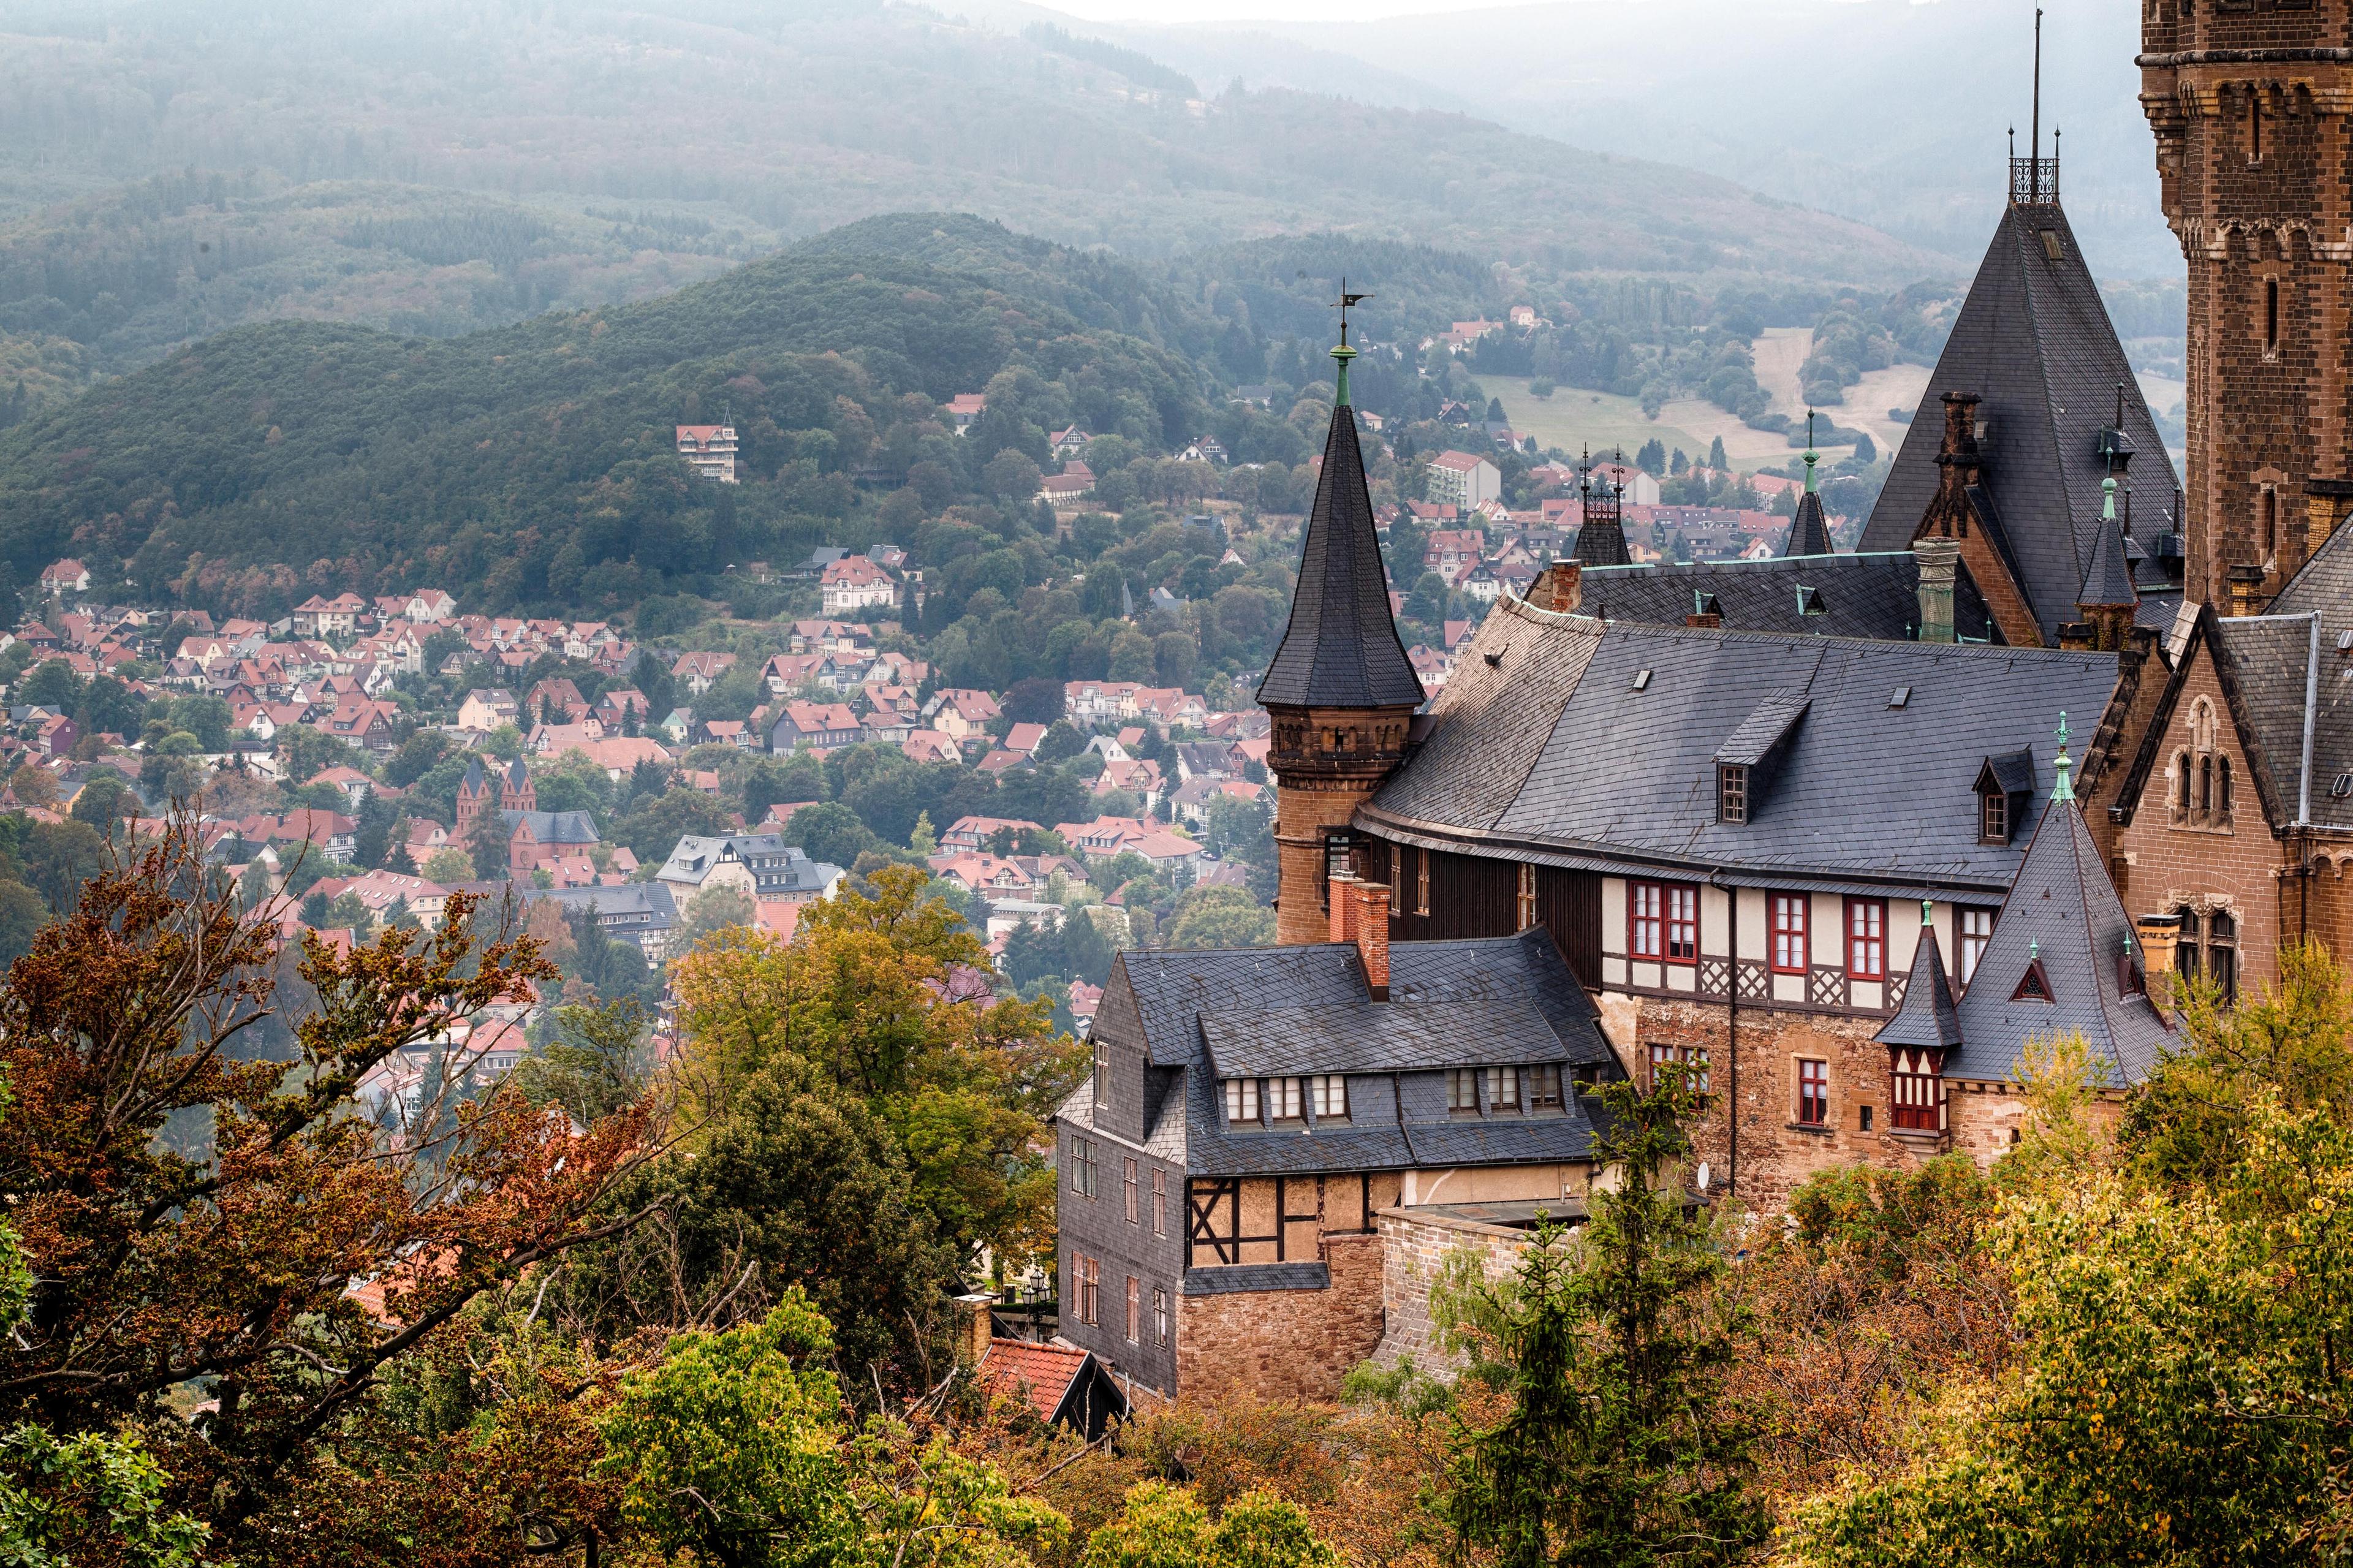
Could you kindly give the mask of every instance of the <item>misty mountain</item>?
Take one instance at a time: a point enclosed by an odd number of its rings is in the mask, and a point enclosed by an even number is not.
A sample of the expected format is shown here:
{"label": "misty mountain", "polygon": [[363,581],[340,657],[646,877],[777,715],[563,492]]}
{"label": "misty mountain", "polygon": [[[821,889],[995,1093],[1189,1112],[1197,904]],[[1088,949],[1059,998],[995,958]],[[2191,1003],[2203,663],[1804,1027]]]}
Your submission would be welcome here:
{"label": "misty mountain", "polygon": [[[1554,0],[1542,4],[1346,23],[1251,23],[1243,26],[1092,28],[1206,79],[1345,91],[1377,103],[1461,105],[1515,128],[1586,147],[1703,169],[1778,197],[1836,212],[1968,264],[1980,254],[2004,203],[2008,128],[2016,125],[2019,155],[2026,155],[2031,112],[2031,0]],[[2180,273],[2179,252],[2158,211],[2153,149],[2137,101],[2137,8],[2131,5],[2048,5],[2044,24],[2042,121],[2045,156],[2062,129],[2063,189],[2073,226],[2101,276],[2168,279]],[[1338,89],[1348,58],[1364,63],[1353,86]]]}
{"label": "misty mountain", "polygon": [[870,0],[759,0],[721,11],[676,0],[630,5],[408,0],[360,8],[238,0],[64,6],[19,1],[0,5],[0,395],[19,381],[37,395],[67,391],[240,322],[293,315],[441,336],[659,291],[842,223],[901,210],[965,210],[1054,240],[1158,259],[1263,237],[1328,229],[1571,270],[1668,276],[1701,284],[1844,281],[1887,288],[1952,270],[1949,261],[1878,233],[1667,164],[1572,147],[1471,116],[1280,87],[1236,92],[1208,78],[1190,97],[1181,66],[1106,47],[1074,29],[976,23]]}

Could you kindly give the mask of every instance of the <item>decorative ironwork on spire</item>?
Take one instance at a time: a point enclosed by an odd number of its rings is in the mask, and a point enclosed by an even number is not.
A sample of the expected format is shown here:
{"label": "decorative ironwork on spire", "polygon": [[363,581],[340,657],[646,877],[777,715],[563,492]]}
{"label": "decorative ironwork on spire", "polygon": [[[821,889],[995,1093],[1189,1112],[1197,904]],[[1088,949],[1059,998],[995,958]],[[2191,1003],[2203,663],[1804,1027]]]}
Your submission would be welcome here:
{"label": "decorative ironwork on spire", "polygon": [[2059,742],[2059,752],[2052,761],[2056,778],[2051,799],[2055,803],[2072,803],[2075,800],[2071,775],[2073,764],[2066,751],[2070,731],[2063,710],[2060,714],[2056,732]]}
{"label": "decorative ironwork on spire", "polygon": [[1339,299],[1331,306],[1340,312],[1340,343],[1329,352],[1337,363],[1335,406],[1350,405],[1349,373],[1350,363],[1358,353],[1347,342],[1348,326],[1347,310],[1373,295],[1367,291],[1350,292],[1344,274],[1341,279]]}
{"label": "decorative ironwork on spire", "polygon": [[1588,447],[1581,463],[1579,486],[1581,521],[1573,558],[1585,566],[1610,566],[1632,564],[1622,526],[1622,485],[1613,476],[1623,469],[1622,448],[1618,454],[1615,469],[1598,485],[1593,482],[1594,466]]}
{"label": "decorative ironwork on spire", "polygon": [[2010,128],[2010,200],[2012,205],[2056,205],[2059,201],[2059,132],[2054,128],[2052,155],[2046,160],[2040,155],[2040,73],[2042,9],[2035,10],[2031,115],[2030,136],[2030,155],[2023,160],[2015,155],[2014,125]]}

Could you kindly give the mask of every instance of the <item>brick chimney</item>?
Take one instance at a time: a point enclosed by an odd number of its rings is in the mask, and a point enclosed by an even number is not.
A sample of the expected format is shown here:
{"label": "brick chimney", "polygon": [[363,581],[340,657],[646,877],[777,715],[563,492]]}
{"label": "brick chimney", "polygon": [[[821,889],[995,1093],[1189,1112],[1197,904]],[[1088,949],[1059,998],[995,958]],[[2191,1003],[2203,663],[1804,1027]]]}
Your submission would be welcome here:
{"label": "brick chimney", "polygon": [[1923,536],[1914,541],[1913,549],[1918,567],[1919,642],[1955,643],[1956,574],[1960,547],[1957,538]]}
{"label": "brick chimney", "polygon": [[1537,607],[1563,614],[1576,613],[1581,605],[1581,562],[1556,559],[1541,576],[1534,588],[1531,600]]}
{"label": "brick chimney", "polygon": [[1373,882],[1352,876],[1333,877],[1330,887],[1331,941],[1355,943],[1364,970],[1372,1001],[1386,1002],[1389,995],[1389,888],[1386,883]]}
{"label": "brick chimney", "polygon": [[2179,910],[2136,917],[2135,934],[2142,956],[2147,995],[2159,1015],[2170,1021],[2174,999],[2173,978],[2177,967],[2176,952],[2180,933],[2181,917]]}
{"label": "brick chimney", "polygon": [[1719,629],[1722,626],[1722,616],[1720,612],[1695,612],[1686,616],[1686,627],[1706,629]]}
{"label": "brick chimney", "polygon": [[987,1293],[971,1293],[956,1297],[953,1302],[956,1313],[954,1350],[957,1364],[968,1370],[977,1368],[988,1351],[993,1332],[990,1314],[995,1299]]}

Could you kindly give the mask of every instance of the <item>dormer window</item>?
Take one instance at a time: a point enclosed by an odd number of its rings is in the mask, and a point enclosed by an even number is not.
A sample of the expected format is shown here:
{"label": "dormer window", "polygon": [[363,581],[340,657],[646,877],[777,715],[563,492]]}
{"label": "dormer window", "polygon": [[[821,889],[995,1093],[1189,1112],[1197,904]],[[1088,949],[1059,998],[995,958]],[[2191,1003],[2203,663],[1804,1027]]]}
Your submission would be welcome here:
{"label": "dormer window", "polygon": [[1989,792],[1981,797],[1980,842],[1988,844],[2007,844],[2010,837],[2009,802],[2006,795]]}
{"label": "dormer window", "polygon": [[1750,768],[1741,764],[1719,764],[1717,771],[1717,820],[1721,823],[1737,825],[1748,822]]}
{"label": "dormer window", "polygon": [[1229,1125],[1258,1121],[1260,1118],[1260,1096],[1258,1080],[1251,1079],[1232,1079],[1225,1080],[1223,1087],[1227,1119]]}
{"label": "dormer window", "polygon": [[1269,1079],[1265,1085],[1265,1100],[1268,1121],[1276,1122],[1299,1121],[1303,1118],[1301,1079],[1294,1077]]}
{"label": "dormer window", "polygon": [[1310,1103],[1316,1121],[1346,1121],[1350,1116],[1345,1076],[1337,1074],[1314,1076],[1309,1079]]}
{"label": "dormer window", "polygon": [[2003,846],[2011,844],[2025,815],[2028,801],[2036,784],[2031,750],[2022,748],[2016,752],[1985,757],[1973,787],[1978,802],[1978,843]]}

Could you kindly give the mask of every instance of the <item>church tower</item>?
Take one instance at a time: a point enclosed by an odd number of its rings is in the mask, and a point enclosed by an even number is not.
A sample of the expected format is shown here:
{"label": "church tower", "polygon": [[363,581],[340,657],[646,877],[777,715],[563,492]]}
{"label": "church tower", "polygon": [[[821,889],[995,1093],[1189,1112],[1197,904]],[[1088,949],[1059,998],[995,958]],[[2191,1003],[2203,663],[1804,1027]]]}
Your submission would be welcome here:
{"label": "church tower", "polygon": [[491,807],[493,791],[480,759],[478,755],[470,763],[458,792],[455,813],[457,837],[462,841],[470,837],[480,816]]}
{"label": "church tower", "polygon": [[2348,452],[2348,363],[2353,357],[2353,0],[2243,0],[2221,4],[2144,0],[2141,100],[2155,134],[2163,206],[2188,263],[2186,588],[2192,598],[2221,606],[2239,580],[2241,605],[2274,595],[2353,509],[2353,453]]}
{"label": "church tower", "polygon": [[500,795],[500,807],[501,811],[518,811],[528,812],[536,810],[535,789],[522,756],[518,756],[512,762],[501,784]]}
{"label": "church tower", "polygon": [[1257,694],[1272,719],[1268,765],[1277,783],[1276,837],[1280,868],[1277,936],[1281,943],[1317,942],[1329,939],[1329,877],[1346,867],[1352,816],[1403,758],[1411,720],[1425,696],[1396,629],[1349,394],[1348,367],[1356,352],[1346,342],[1345,307],[1363,296],[1345,293],[1344,285],[1335,400],[1316,492],[1304,534],[1297,584],[1286,631]]}

